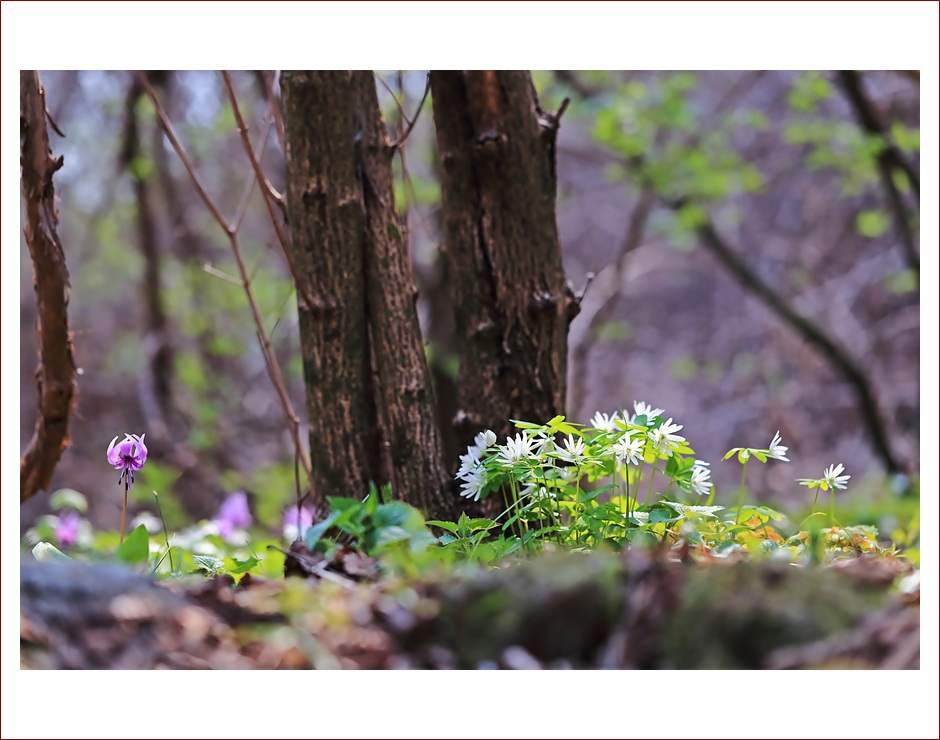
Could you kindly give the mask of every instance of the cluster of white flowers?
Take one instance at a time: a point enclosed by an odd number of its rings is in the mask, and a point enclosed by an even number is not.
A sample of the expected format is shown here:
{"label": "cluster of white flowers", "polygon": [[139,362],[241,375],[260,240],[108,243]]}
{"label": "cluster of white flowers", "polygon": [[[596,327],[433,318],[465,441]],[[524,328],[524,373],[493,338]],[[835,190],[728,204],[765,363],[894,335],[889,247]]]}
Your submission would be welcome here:
{"label": "cluster of white flowers", "polygon": [[714,484],[710,481],[711,472],[709,468],[709,463],[701,460],[695,460],[690,479],[690,484],[693,491],[699,495],[707,495]]}
{"label": "cluster of white flowers", "polygon": [[507,437],[507,441],[505,445],[499,446],[499,452],[497,456],[506,466],[511,466],[518,461],[533,456],[533,440],[524,433],[517,433],[514,438]]}
{"label": "cluster of white flowers", "polygon": [[487,481],[487,472],[482,463],[481,458],[484,451],[495,444],[497,440],[496,435],[490,429],[476,435],[474,443],[467,448],[467,453],[460,456],[460,466],[457,473],[456,478],[462,481],[460,495],[478,501]]}

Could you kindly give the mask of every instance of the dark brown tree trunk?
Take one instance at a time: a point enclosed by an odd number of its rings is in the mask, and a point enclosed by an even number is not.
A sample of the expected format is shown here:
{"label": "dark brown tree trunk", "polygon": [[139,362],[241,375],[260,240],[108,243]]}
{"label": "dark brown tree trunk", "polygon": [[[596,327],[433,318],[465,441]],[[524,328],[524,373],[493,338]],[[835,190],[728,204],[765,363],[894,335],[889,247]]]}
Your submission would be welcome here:
{"label": "dark brown tree trunk", "polygon": [[69,443],[68,434],[69,420],[76,391],[74,362],[67,315],[70,287],[64,254],[57,232],[58,223],[52,174],[62,165],[62,158],[54,158],[49,146],[44,95],[38,71],[24,70],[20,74],[21,115],[20,119],[22,184],[26,218],[24,231],[34,270],[34,280],[38,306],[38,329],[40,344],[40,364],[36,375],[39,394],[39,417],[29,446],[21,461],[21,503],[48,485],[60,456]]}
{"label": "dark brown tree trunk", "polygon": [[298,298],[315,486],[320,503],[325,494],[363,495],[370,483],[392,482],[395,496],[425,509],[433,517],[455,514],[460,499],[448,492],[434,412],[433,398],[414,301],[417,293],[402,229],[395,207],[390,149],[370,72],[284,72],[282,78],[286,139],[288,212],[292,234],[292,250],[300,281],[298,296],[312,295],[314,306]]}
{"label": "dark brown tree trunk", "polygon": [[391,163],[392,152],[378,104],[373,75],[366,73],[354,73],[353,84],[361,136],[357,147],[366,223],[365,263],[367,311],[378,378],[376,399],[382,413],[390,466],[389,476],[398,495],[437,518],[459,513],[458,500],[448,487],[448,478],[443,465],[442,442],[436,419],[433,391],[416,309],[417,290],[402,223],[396,210]]}
{"label": "dark brown tree trunk", "polygon": [[445,262],[453,292],[460,360],[458,383],[459,410],[453,421],[458,439],[466,446],[478,431],[489,427],[502,438],[513,430],[510,419],[543,422],[564,411],[566,388],[567,330],[574,303],[565,279],[555,213],[555,138],[559,119],[540,110],[529,72],[431,71],[431,87],[441,169]]}
{"label": "dark brown tree trunk", "polygon": [[291,249],[299,281],[298,304],[316,504],[323,504],[326,495],[361,495],[371,482],[380,482],[381,467],[377,444],[377,419],[372,386],[371,357],[365,306],[364,253],[365,226],[362,197],[356,163],[354,118],[355,102],[351,72],[283,72],[282,81],[286,142],[288,216],[292,233]]}

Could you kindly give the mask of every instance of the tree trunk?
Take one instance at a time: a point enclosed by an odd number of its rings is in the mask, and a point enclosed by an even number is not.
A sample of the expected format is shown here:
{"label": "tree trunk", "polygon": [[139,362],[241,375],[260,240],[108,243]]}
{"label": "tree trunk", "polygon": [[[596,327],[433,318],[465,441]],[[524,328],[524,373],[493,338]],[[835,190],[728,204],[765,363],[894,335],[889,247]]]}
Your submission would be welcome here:
{"label": "tree trunk", "polygon": [[[288,215],[292,232],[291,249],[298,277],[298,308],[310,434],[311,461],[313,469],[315,504],[323,504],[326,495],[359,495],[378,479],[377,428],[371,376],[371,358],[366,317],[363,255],[364,227],[363,209],[355,158],[354,99],[350,72],[284,72],[282,78],[286,141]],[[311,296],[310,304],[302,296]]]}
{"label": "tree trunk", "polygon": [[460,361],[458,380],[458,412],[453,421],[457,437],[466,446],[478,431],[490,427],[502,438],[513,430],[510,419],[543,422],[564,411],[566,387],[567,331],[573,301],[565,280],[555,213],[555,138],[559,119],[540,110],[529,72],[431,71],[431,86],[441,170],[445,262],[453,290]]}
{"label": "tree trunk", "polygon": [[367,313],[371,331],[372,347],[378,378],[376,401],[382,412],[393,490],[402,498],[430,513],[433,518],[446,518],[459,513],[459,500],[448,486],[448,476],[444,469],[441,437],[436,420],[434,396],[416,308],[417,290],[402,223],[396,210],[391,162],[392,152],[378,104],[373,75],[366,73],[354,73],[353,85],[362,135],[357,148],[366,224],[365,263]]}
{"label": "tree trunk", "polygon": [[[414,302],[416,293],[402,227],[395,209],[390,149],[370,72],[284,72],[282,78],[286,140],[288,213],[292,232],[292,251],[300,282],[298,298],[315,488],[320,504],[324,495],[346,492],[355,497],[363,496],[370,483],[392,482],[395,496],[425,509],[432,517],[449,516],[457,511],[458,498],[448,492],[429,376]],[[311,295],[315,305],[306,304],[303,295]]]}
{"label": "tree trunk", "polygon": [[67,315],[70,287],[64,253],[57,232],[58,223],[52,174],[62,165],[62,158],[54,158],[49,146],[44,95],[38,71],[25,70],[20,72],[21,114],[20,120],[22,183],[26,219],[24,231],[34,270],[34,279],[38,308],[38,331],[40,343],[40,364],[36,374],[39,396],[39,417],[29,446],[21,461],[21,503],[48,485],[61,454],[68,445],[69,420],[75,395],[75,369]]}

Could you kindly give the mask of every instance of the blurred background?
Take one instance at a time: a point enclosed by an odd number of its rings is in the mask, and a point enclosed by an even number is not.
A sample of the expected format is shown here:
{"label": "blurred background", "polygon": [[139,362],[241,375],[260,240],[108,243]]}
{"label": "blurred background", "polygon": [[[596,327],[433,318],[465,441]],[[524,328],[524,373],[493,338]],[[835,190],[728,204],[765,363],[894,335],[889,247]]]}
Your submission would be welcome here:
{"label": "blurred background", "polygon": [[[793,479],[820,476],[827,465],[842,462],[853,477],[847,496],[862,501],[909,493],[919,469],[920,418],[919,163],[920,80],[917,72],[540,72],[533,75],[545,111],[564,109],[557,145],[558,219],[568,280],[585,298],[569,333],[568,417],[578,422],[646,400],[674,417],[700,458],[711,462],[719,502],[735,499],[741,468],[720,458],[733,446],[766,447],[779,429],[792,462],[752,466],[747,475],[754,498],[774,506],[801,506],[807,494]],[[260,522],[275,527],[295,488],[292,443],[265,367],[228,241],[196,193],[130,72],[42,71],[47,107],[65,139],[50,131],[52,151],[65,159],[54,179],[60,199],[59,228],[72,283],[70,308],[79,396],[71,423],[72,445],[62,456],[49,489],[21,507],[21,529],[48,510],[50,493],[69,487],[87,496],[94,525],[115,528],[120,519],[121,493],[104,453],[114,435],[146,433],[151,455],[136,487],[135,511],[149,509],[156,489],[171,527],[213,515],[227,492],[248,490]],[[243,208],[240,237],[257,299],[297,412],[305,410],[295,300],[291,278],[236,130],[220,74],[208,72],[149,73],[205,185],[229,219]],[[439,273],[439,190],[431,102],[427,101],[395,167],[421,295],[419,310],[440,387],[455,370],[446,350],[447,288]],[[276,73],[234,72],[235,91],[271,184],[284,191],[284,159],[272,113],[278,97]],[[20,449],[26,451],[36,420],[36,308],[29,253],[20,241]],[[407,125],[425,93],[426,72],[377,72],[379,96],[392,133]]]}

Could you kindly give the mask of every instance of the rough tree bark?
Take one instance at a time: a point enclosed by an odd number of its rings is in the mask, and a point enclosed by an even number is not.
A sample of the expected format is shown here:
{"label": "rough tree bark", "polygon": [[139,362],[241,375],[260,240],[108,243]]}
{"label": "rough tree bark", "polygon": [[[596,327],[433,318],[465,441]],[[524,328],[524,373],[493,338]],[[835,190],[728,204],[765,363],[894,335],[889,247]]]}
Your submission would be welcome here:
{"label": "rough tree bark", "polygon": [[40,343],[40,364],[36,374],[39,394],[39,417],[29,446],[21,461],[21,503],[48,485],[61,454],[68,445],[69,418],[76,393],[75,370],[67,314],[70,286],[63,250],[57,232],[58,223],[52,174],[62,166],[62,158],[54,159],[49,144],[44,96],[38,71],[25,70],[20,74],[21,114],[20,120],[22,181],[26,218],[24,232],[34,269],[34,283],[38,306],[38,331]]}
{"label": "rough tree bark", "polygon": [[[316,495],[320,504],[325,494],[344,492],[360,497],[370,483],[392,482],[395,496],[421,507],[434,517],[454,515],[459,499],[448,491],[429,375],[414,302],[416,293],[401,224],[395,209],[390,148],[379,109],[373,76],[366,72],[284,72],[282,78],[286,140],[288,213],[292,234],[292,250],[300,281],[298,301]],[[301,296],[312,296],[312,306]]]}
{"label": "rough tree bark", "polygon": [[566,388],[567,330],[577,306],[565,280],[555,210],[555,142],[559,115],[546,114],[540,107],[528,71],[431,71],[431,86],[441,173],[445,264],[453,290],[460,361],[458,380],[458,412],[453,421],[457,437],[466,446],[480,429],[491,428],[502,438],[513,430],[510,419],[543,422],[564,411]]}

